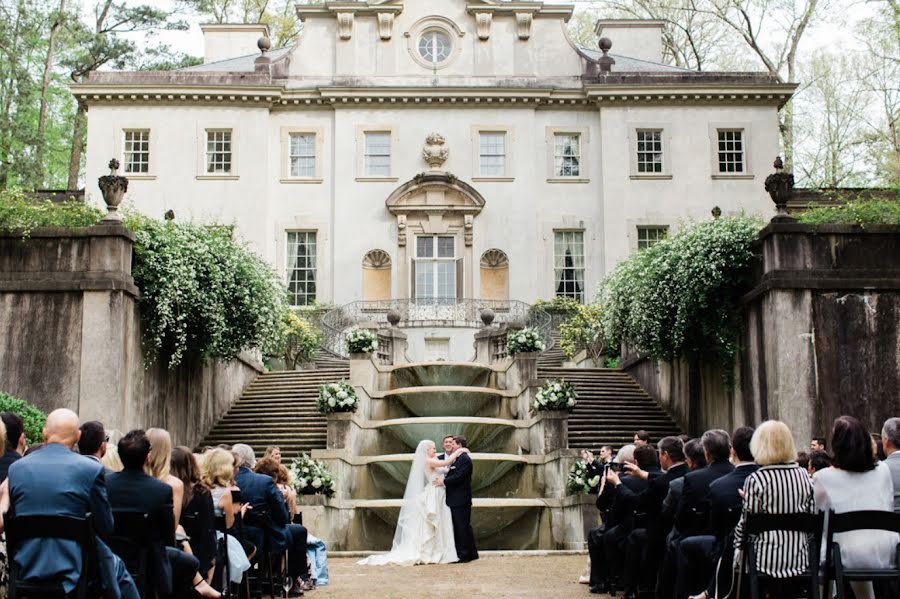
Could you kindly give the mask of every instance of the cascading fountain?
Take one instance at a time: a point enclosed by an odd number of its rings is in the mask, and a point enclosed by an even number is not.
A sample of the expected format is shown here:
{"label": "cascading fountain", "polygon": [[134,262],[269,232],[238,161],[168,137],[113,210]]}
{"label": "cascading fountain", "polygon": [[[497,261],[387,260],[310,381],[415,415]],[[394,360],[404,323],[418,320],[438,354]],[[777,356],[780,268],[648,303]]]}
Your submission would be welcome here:
{"label": "cascading fountain", "polygon": [[[567,446],[567,414],[555,412],[529,413],[528,408],[536,385],[536,354],[520,354],[514,358],[503,358],[492,363],[432,362],[386,365],[367,355],[351,355],[351,380],[361,400],[356,414],[329,414],[328,419],[328,449],[314,452],[313,457],[325,461],[336,474],[336,497],[322,501],[316,511],[306,510],[303,518],[317,530],[326,529],[333,550],[374,551],[389,550],[416,444],[423,439],[432,439],[440,449],[443,436],[460,433],[467,438],[473,461],[473,527],[479,549],[545,550],[583,548],[582,498],[568,496],[565,487],[569,467],[577,457]],[[401,355],[402,334],[393,330],[394,355]],[[482,344],[490,343],[495,335],[483,335]],[[486,346],[477,355],[489,353]]]}

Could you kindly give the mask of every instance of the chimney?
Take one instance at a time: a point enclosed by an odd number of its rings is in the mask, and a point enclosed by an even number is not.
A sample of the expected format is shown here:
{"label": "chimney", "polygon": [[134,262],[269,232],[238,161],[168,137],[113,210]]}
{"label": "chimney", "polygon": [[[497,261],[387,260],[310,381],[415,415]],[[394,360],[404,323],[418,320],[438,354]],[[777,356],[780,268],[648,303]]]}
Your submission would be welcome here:
{"label": "chimney", "polygon": [[596,22],[595,31],[599,37],[609,38],[616,48],[615,53],[620,56],[633,58],[658,63],[663,62],[662,30],[665,21],[659,20],[625,19],[601,19]]}
{"label": "chimney", "polygon": [[264,24],[201,24],[201,28],[204,38],[204,64],[242,56],[259,54],[257,43],[260,37],[268,37],[268,26]]}

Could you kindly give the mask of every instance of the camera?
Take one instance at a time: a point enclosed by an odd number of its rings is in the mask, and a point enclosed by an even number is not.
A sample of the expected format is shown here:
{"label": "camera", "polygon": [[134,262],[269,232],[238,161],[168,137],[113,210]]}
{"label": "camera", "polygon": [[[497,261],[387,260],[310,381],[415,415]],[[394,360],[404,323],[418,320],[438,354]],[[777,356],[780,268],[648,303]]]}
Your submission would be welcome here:
{"label": "camera", "polygon": [[618,472],[622,472],[623,470],[623,464],[621,463],[615,462],[610,462],[605,466],[609,469]]}

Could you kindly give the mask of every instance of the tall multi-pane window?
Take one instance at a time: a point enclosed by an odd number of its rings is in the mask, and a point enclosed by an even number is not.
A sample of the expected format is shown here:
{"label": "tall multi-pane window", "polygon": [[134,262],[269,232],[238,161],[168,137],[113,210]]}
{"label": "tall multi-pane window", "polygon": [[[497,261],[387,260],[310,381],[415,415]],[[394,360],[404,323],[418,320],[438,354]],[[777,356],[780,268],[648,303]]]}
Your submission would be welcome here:
{"label": "tall multi-pane window", "polygon": [[658,130],[637,130],[637,172],[646,174],[663,173],[663,162],[662,131]]}
{"label": "tall multi-pane window", "polygon": [[290,177],[303,177],[310,178],[315,177],[316,147],[316,138],[314,133],[291,133],[289,137],[289,150],[290,172]]}
{"label": "tall multi-pane window", "polygon": [[417,301],[436,301],[440,302],[455,301],[457,296],[457,274],[458,263],[455,250],[455,236],[418,236],[416,240],[415,269],[415,297]]}
{"label": "tall multi-pane window", "polygon": [[390,136],[390,132],[365,132],[365,145],[364,166],[366,176],[390,176],[390,161],[391,157]]}
{"label": "tall multi-pane window", "polygon": [[480,148],[479,153],[480,175],[501,177],[505,175],[506,161],[506,134],[503,132],[480,132]]}
{"label": "tall multi-pane window", "polygon": [[719,173],[743,173],[745,160],[744,153],[743,130],[737,130],[717,129],[718,151],[718,169]]}
{"label": "tall multi-pane window", "polygon": [[316,231],[287,232],[287,261],[286,276],[291,304],[296,306],[309,305],[315,302],[316,298]]}
{"label": "tall multi-pane window", "polygon": [[637,227],[638,236],[637,241],[638,250],[642,250],[650,247],[667,237],[667,227]]}
{"label": "tall multi-pane window", "polygon": [[232,130],[207,130],[206,159],[206,172],[212,174],[229,174],[232,170]]}
{"label": "tall multi-pane window", "polygon": [[124,146],[123,151],[124,173],[149,173],[149,162],[150,150],[149,146],[150,134],[150,130],[125,130],[123,137]]}
{"label": "tall multi-pane window", "polygon": [[554,256],[555,296],[570,297],[580,302],[584,302],[584,273],[585,269],[584,252],[584,235],[582,231],[554,231]]}
{"label": "tall multi-pane window", "polygon": [[579,177],[581,173],[580,163],[581,159],[580,135],[575,133],[558,133],[554,135],[554,174],[558,177]]}

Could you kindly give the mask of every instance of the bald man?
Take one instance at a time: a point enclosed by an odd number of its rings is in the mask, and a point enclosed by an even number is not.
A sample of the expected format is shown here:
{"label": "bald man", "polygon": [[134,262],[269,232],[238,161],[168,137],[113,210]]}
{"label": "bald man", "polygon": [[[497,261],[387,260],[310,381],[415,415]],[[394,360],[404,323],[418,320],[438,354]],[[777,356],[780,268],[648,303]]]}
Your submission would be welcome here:
{"label": "bald man", "polygon": [[[57,409],[49,415],[43,431],[45,446],[42,450],[12,464],[9,469],[8,484],[8,499],[11,508],[17,516],[67,516],[83,518],[90,512],[98,536],[109,535],[113,529],[113,519],[107,496],[103,465],[73,451],[80,436],[78,415],[67,409]],[[82,567],[81,553],[74,541],[59,539],[32,539],[22,543],[13,559],[19,564],[21,578],[60,578],[67,593],[72,591],[77,584]],[[96,546],[101,582],[108,596],[126,599],[140,599],[137,589],[122,561],[97,537]]]}

